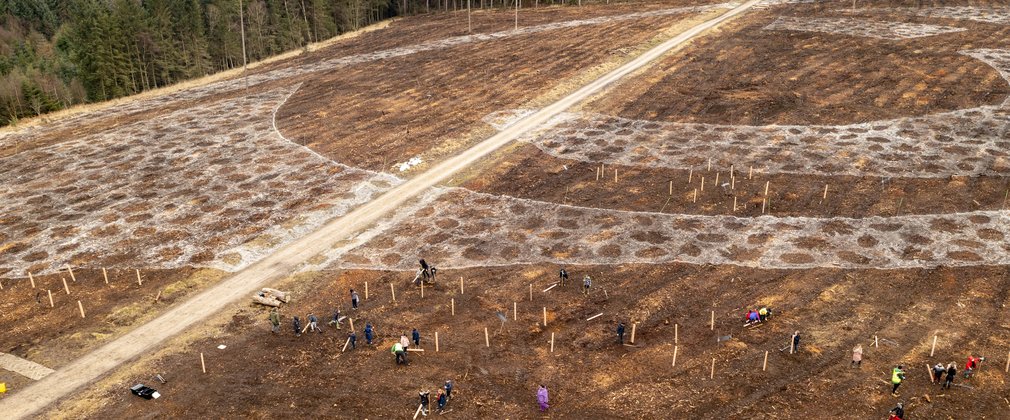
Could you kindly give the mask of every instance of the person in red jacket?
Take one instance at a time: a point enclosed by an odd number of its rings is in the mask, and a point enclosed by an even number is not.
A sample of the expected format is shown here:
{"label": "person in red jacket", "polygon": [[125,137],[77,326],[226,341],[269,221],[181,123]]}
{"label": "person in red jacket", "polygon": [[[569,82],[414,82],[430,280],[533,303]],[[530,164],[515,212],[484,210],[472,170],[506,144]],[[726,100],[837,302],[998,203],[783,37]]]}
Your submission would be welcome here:
{"label": "person in red jacket", "polygon": [[968,359],[965,366],[965,378],[971,377],[973,374],[975,369],[977,369],[978,365],[981,360],[979,358],[969,355]]}

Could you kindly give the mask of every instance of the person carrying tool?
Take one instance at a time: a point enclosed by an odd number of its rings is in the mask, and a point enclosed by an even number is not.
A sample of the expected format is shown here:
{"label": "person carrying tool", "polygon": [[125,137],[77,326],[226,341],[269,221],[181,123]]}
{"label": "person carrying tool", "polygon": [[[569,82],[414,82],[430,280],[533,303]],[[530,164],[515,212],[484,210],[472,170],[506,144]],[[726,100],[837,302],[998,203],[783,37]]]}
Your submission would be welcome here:
{"label": "person carrying tool", "polygon": [[348,337],[350,341],[350,345],[352,349],[352,350],[356,348],[356,335],[354,331],[353,330],[349,332]]}
{"label": "person carrying tool", "polygon": [[311,312],[308,316],[308,332],[316,332],[321,333],[322,331],[318,326],[318,318]]}
{"label": "person carrying tool", "polygon": [[985,359],[969,355],[968,359],[965,366],[965,374],[964,376],[966,379],[972,376],[979,365]]}
{"label": "person carrying tool", "polygon": [[561,286],[564,287],[564,286],[567,281],[569,276],[568,273],[564,267],[563,266],[560,270],[559,275],[559,281]]}
{"label": "person carrying tool", "polygon": [[898,395],[897,390],[905,377],[905,372],[901,369],[903,369],[903,365],[899,365],[892,370],[892,382],[893,386],[892,391],[892,395],[896,396]]}
{"label": "person carrying tool", "polygon": [[370,323],[367,323],[364,331],[367,344],[371,345],[374,338],[374,332],[373,328]]}
{"label": "person carrying tool", "polygon": [[277,308],[273,308],[269,315],[269,320],[271,324],[272,328],[272,333],[277,334],[280,328],[280,317]]}
{"label": "person carrying tool", "polygon": [[942,363],[938,363],[932,367],[932,375],[931,379],[933,383],[938,383],[942,381],[944,373],[946,372],[946,369]]}
{"label": "person carrying tool", "polygon": [[451,394],[453,389],[453,385],[451,381],[446,379],[444,387],[446,394],[446,398],[451,398]]}
{"label": "person carrying tool", "polygon": [[591,285],[592,281],[590,276],[586,275],[583,280],[583,290],[582,290],[584,295],[588,295]]}
{"label": "person carrying tool", "polygon": [[423,390],[419,392],[421,410],[422,416],[427,416],[428,412],[429,402],[429,391]]}
{"label": "person carrying tool", "polygon": [[301,333],[302,325],[300,320],[299,317],[295,316],[294,318],[293,316],[293,326],[296,337],[300,337]]}

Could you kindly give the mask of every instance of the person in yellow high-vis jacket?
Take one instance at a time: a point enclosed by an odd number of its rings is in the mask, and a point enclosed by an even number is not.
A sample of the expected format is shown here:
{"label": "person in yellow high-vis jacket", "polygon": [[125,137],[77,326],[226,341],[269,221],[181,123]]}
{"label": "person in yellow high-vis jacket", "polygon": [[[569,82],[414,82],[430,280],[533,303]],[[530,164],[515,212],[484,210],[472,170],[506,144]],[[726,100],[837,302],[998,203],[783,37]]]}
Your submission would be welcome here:
{"label": "person in yellow high-vis jacket", "polygon": [[905,377],[905,372],[902,370],[903,366],[899,365],[892,370],[892,382],[893,386],[892,391],[892,395],[897,395],[897,390],[900,385]]}

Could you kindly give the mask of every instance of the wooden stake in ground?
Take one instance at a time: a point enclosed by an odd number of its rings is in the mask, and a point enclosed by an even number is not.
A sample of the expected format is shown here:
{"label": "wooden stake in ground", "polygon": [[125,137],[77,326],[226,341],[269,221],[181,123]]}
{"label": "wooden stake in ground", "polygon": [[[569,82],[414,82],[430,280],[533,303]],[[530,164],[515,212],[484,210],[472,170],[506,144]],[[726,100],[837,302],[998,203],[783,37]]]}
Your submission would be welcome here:
{"label": "wooden stake in ground", "polygon": [[103,267],[102,269],[103,273],[103,277],[105,282],[105,284],[109,285],[108,279],[107,272],[106,268]]}
{"label": "wooden stake in ground", "polygon": [[764,191],[764,196],[766,196],[767,198],[769,191],[770,181],[766,181],[766,183]]}
{"label": "wooden stake in ground", "polygon": [[712,167],[712,160],[710,157],[708,160],[708,164],[707,171],[711,171]]}
{"label": "wooden stake in ground", "polygon": [[61,280],[64,286],[66,294],[68,295],[70,294],[68,286],[66,280],[65,282],[65,278],[61,277]]}
{"label": "wooden stake in ground", "polygon": [[453,316],[455,315],[454,304],[454,298],[451,298],[451,315]]}
{"label": "wooden stake in ground", "polygon": [[350,328],[352,332],[354,331],[353,324],[353,318],[348,318]]}
{"label": "wooden stake in ground", "polygon": [[825,184],[824,189],[823,195],[822,197],[822,201],[826,199],[828,191],[828,184]]}
{"label": "wooden stake in ground", "polygon": [[710,379],[714,379],[714,371],[716,359],[712,357],[712,361],[710,373]]}
{"label": "wooden stake in ground", "polygon": [[423,279],[420,283],[420,296],[423,300],[424,294],[424,283]]}
{"label": "wooden stake in ground", "polygon": [[485,335],[486,345],[489,349],[490,346],[488,329],[489,328],[485,327]]}
{"label": "wooden stake in ground", "polygon": [[70,265],[68,264],[67,263],[66,268],[67,270],[72,279],[73,282],[76,282],[76,278],[74,274]]}
{"label": "wooden stake in ground", "polygon": [[162,292],[163,291],[159,290],[154,301],[157,303],[160,299]]}
{"label": "wooden stake in ground", "polygon": [[714,186],[718,186],[719,184],[719,180],[720,174],[721,173],[717,172],[714,182]]}
{"label": "wooden stake in ground", "polygon": [[699,191],[703,192],[704,190],[705,181],[705,177],[703,175],[701,178],[700,184]]}
{"label": "wooden stake in ground", "polygon": [[531,302],[533,297],[532,288],[532,283],[530,283],[529,286],[529,299]]}
{"label": "wooden stake in ground", "polygon": [[737,211],[737,198],[735,195],[733,199],[733,204],[732,211],[735,212]]}
{"label": "wooden stake in ground", "polygon": [[596,169],[596,181],[599,181],[600,177],[600,169],[598,166]]}
{"label": "wooden stake in ground", "polygon": [[735,190],[735,177],[732,177],[731,175],[731,190]]}
{"label": "wooden stake in ground", "polygon": [[439,336],[437,330],[435,333],[435,346],[436,352],[439,352]]}
{"label": "wooden stake in ground", "polygon": [[364,282],[365,301],[366,300],[368,299],[369,292],[368,291],[368,282]]}
{"label": "wooden stake in ground", "polygon": [[692,203],[696,203],[697,201],[698,191],[699,190],[695,189],[693,191]]}
{"label": "wooden stake in ground", "polygon": [[395,302],[395,291],[394,287],[392,283],[390,283],[390,287],[391,291],[392,301]]}
{"label": "wooden stake in ground", "polygon": [[936,378],[934,376],[932,368],[930,367],[928,363],[926,363],[927,370],[932,384],[936,382]]}
{"label": "wooden stake in ground", "polygon": [[1005,372],[1010,372],[1010,352],[1008,352],[1008,356],[1007,363],[1005,368]]}
{"label": "wooden stake in ground", "polygon": [[766,371],[769,353],[769,351],[766,351],[764,356],[764,360],[763,364],[762,371]]}
{"label": "wooden stake in ground", "polygon": [[554,343],[555,333],[553,332],[551,333],[550,352],[553,353],[554,349]]}
{"label": "wooden stake in ground", "polygon": [[464,293],[463,282],[463,277],[460,277],[460,294],[462,295]]}
{"label": "wooden stake in ground", "polygon": [[31,272],[28,272],[29,279],[30,279],[31,286],[34,290],[36,287],[36,285],[33,277]]}
{"label": "wooden stake in ground", "polygon": [[878,338],[875,334],[874,339],[874,347],[877,348],[878,348]]}
{"label": "wooden stake in ground", "polygon": [[82,318],[86,318],[83,306],[81,301],[79,299],[77,302],[79,307],[80,313]]}
{"label": "wooden stake in ground", "polygon": [[937,344],[937,335],[934,335],[934,340],[933,338],[932,346],[931,350],[930,357],[933,357],[935,352],[936,342]]}
{"label": "wooden stake in ground", "polygon": [[688,184],[690,184],[692,182],[693,176],[693,167],[689,169],[689,175]]}
{"label": "wooden stake in ground", "polygon": [[714,332],[714,324],[715,314],[714,310],[712,311],[711,311],[710,330],[713,330]]}
{"label": "wooden stake in ground", "polygon": [[517,302],[514,301],[513,310],[513,316],[515,322],[517,319]]}
{"label": "wooden stake in ground", "polygon": [[547,314],[546,307],[544,307],[543,310],[543,324],[545,328],[547,325]]}
{"label": "wooden stake in ground", "polygon": [[766,210],[767,198],[763,198],[762,203],[762,208],[761,213],[764,214]]}
{"label": "wooden stake in ground", "polygon": [[47,292],[51,308],[55,307],[54,306],[54,302],[52,296],[51,290],[48,290],[47,288]]}
{"label": "wooden stake in ground", "polygon": [[614,179],[615,183],[618,182],[618,171],[616,167],[615,167],[614,171],[615,171]]}
{"label": "wooden stake in ground", "polygon": [[672,363],[672,366],[670,367],[675,367],[676,365],[677,356],[678,352],[678,346],[675,345],[674,348]]}
{"label": "wooden stake in ground", "polygon": [[201,351],[200,356],[200,357],[202,372],[205,373],[206,373],[206,369],[205,364],[204,355]]}
{"label": "wooden stake in ground", "polygon": [[793,334],[790,339],[789,344],[790,354],[794,354],[795,350],[795,339],[796,335],[794,334]]}
{"label": "wooden stake in ground", "polygon": [[669,181],[669,195],[672,196],[673,180]]}
{"label": "wooden stake in ground", "polygon": [[142,283],[141,274],[138,268],[136,271],[136,275],[138,283],[138,286],[142,286]]}
{"label": "wooden stake in ground", "polygon": [[675,336],[674,340],[675,344],[678,344],[679,334],[679,324],[675,324]]}
{"label": "wooden stake in ground", "polygon": [[748,175],[748,179],[752,179],[753,170],[753,166],[750,166],[749,169]]}
{"label": "wooden stake in ground", "polygon": [[632,330],[631,335],[630,344],[634,344],[636,332],[636,329],[637,323],[633,323],[632,326]]}

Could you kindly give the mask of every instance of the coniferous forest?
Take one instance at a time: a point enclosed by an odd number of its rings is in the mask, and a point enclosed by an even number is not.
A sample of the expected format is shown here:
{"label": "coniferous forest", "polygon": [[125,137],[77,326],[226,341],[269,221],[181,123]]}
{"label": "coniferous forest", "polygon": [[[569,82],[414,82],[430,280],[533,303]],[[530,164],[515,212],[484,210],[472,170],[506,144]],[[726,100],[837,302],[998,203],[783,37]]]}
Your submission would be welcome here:
{"label": "coniferous forest", "polygon": [[0,0],[0,126],[16,123],[20,119],[59,110],[76,104],[101,101],[129,95],[243,65],[241,30],[244,24],[248,61],[254,61],[352,30],[398,14],[434,11],[436,5],[450,7],[448,1],[403,0]]}

